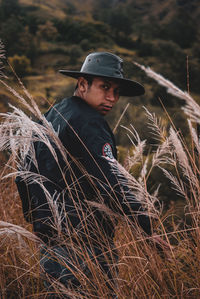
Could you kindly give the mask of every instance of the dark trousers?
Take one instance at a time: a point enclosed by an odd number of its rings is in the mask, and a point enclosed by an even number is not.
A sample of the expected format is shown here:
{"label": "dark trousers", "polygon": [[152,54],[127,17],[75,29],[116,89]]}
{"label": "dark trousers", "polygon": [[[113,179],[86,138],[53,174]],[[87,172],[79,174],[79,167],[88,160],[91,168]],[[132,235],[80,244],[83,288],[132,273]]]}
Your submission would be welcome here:
{"label": "dark trousers", "polygon": [[[108,260],[102,252],[102,251],[96,248],[91,251],[87,248],[87,261],[89,258],[89,262],[84,260],[83,256],[76,254],[75,250],[67,248],[64,246],[57,246],[47,247],[42,245],[40,250],[41,256],[40,263],[41,267],[44,272],[48,277],[53,279],[60,283],[68,289],[70,288],[76,290],[81,293],[81,286],[80,277],[78,271],[82,272],[81,277],[86,276],[88,281],[92,275],[90,265],[89,267],[90,262],[97,266],[100,271],[105,274],[108,279],[110,283],[106,283],[107,288],[110,289],[110,293],[114,293],[111,287],[114,278],[112,277],[110,269],[111,265],[109,265]],[[46,279],[44,283],[49,294],[47,298],[73,298],[73,295],[65,295],[63,293],[59,295],[54,291],[50,282],[51,280]],[[117,261],[117,254],[112,252],[112,263]],[[110,297],[113,298],[118,298],[116,297]]]}

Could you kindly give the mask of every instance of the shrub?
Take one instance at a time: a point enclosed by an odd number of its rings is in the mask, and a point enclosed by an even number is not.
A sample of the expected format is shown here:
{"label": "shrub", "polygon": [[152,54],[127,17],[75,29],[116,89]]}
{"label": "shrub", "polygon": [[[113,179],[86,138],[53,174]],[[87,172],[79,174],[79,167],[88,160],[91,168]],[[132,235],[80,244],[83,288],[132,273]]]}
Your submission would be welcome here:
{"label": "shrub", "polygon": [[36,33],[39,40],[42,39],[49,40],[47,41],[52,41],[56,40],[58,33],[56,28],[51,21],[48,21],[44,24],[42,24],[38,26],[38,28],[37,33]]}
{"label": "shrub", "polygon": [[70,61],[68,61],[72,64],[76,64],[79,58],[82,56],[83,52],[79,45],[73,45],[69,51],[69,53]]}
{"label": "shrub", "polygon": [[12,66],[19,77],[22,77],[29,74],[31,71],[31,66],[30,59],[23,55],[22,56],[16,55],[12,56],[14,57],[9,57],[8,60],[11,65]]}

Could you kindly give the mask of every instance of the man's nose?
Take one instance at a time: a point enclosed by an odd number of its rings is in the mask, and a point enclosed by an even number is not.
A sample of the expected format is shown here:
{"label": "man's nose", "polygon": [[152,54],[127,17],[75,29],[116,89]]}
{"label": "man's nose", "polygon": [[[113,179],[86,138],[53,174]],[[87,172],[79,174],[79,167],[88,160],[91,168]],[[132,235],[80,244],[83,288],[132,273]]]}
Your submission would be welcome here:
{"label": "man's nose", "polygon": [[110,89],[107,93],[106,98],[108,100],[111,102],[115,102],[117,99],[117,97],[114,91],[115,90]]}

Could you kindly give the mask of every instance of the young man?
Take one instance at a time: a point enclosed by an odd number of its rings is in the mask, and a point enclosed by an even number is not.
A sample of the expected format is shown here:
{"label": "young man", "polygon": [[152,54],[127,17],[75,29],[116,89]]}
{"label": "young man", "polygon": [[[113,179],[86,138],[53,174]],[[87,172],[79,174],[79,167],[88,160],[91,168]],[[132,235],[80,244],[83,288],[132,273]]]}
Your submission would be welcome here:
{"label": "young man", "polygon": [[[38,173],[48,179],[43,183],[47,191],[46,194],[38,183],[29,184],[28,189],[32,207],[32,220],[35,231],[46,244],[51,246],[51,252],[44,247],[42,251],[42,258],[41,263],[47,273],[67,286],[71,283],[79,287],[80,283],[76,275],[69,270],[69,264],[74,269],[72,261],[75,253],[67,245],[59,247],[59,229],[46,195],[47,192],[58,208],[61,230],[65,234],[66,239],[77,244],[77,248],[84,247],[90,258],[99,263],[103,271],[109,273],[108,264],[104,253],[111,247],[115,222],[118,216],[127,215],[132,222],[140,225],[145,232],[150,234],[151,230],[149,218],[145,214],[142,208],[142,203],[137,202],[127,186],[127,180],[116,167],[117,153],[114,136],[104,117],[114,106],[118,101],[120,96],[136,96],[144,94],[144,87],[135,81],[124,78],[123,71],[123,62],[121,58],[113,54],[105,52],[99,52],[88,55],[80,71],[61,70],[60,73],[77,79],[77,85],[73,96],[65,99],[50,109],[45,115],[47,121],[51,123],[58,136],[65,151],[65,157],[61,154],[57,145],[53,144],[57,157],[56,159],[43,142],[35,142],[34,146],[38,167],[37,172],[33,166],[31,170]],[[84,258],[80,259],[80,253],[77,258],[87,273],[92,271],[84,264]],[[57,262],[54,260],[59,256]],[[59,258],[63,261],[58,262]]]}

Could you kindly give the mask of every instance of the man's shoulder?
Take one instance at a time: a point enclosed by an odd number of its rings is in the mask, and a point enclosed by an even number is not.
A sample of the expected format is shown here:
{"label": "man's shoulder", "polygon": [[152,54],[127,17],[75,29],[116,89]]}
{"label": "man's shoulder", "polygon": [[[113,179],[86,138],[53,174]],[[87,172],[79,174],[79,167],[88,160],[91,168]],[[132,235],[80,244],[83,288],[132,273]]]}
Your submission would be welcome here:
{"label": "man's shoulder", "polygon": [[82,136],[88,136],[88,134],[92,134],[92,132],[95,132],[101,134],[107,132],[110,134],[110,128],[107,122],[103,116],[97,111],[86,103],[85,101],[80,98],[76,97],[72,97],[72,98],[69,102],[69,108],[72,112],[69,120],[69,124]]}
{"label": "man's shoulder", "polygon": [[68,127],[70,124],[73,128],[77,128],[77,130],[82,130],[82,128],[86,126],[90,126],[94,123],[99,124],[101,127],[106,125],[106,122],[103,116],[97,111],[93,108],[88,105],[85,101],[78,97],[74,96],[68,98],[64,98],[63,100],[56,104],[50,109],[45,114],[46,119],[52,123],[54,127],[54,128],[61,127]]}
{"label": "man's shoulder", "polygon": [[[90,117],[94,118],[101,119],[102,117],[96,110],[91,107],[82,99],[78,97],[74,96],[67,98],[65,98],[58,103],[53,106],[50,110],[50,112],[54,111],[55,113],[65,115],[69,114],[70,117],[77,117],[86,118]],[[50,113],[48,112],[45,114],[47,115]]]}
{"label": "man's shoulder", "polygon": [[51,121],[51,122],[56,120],[60,122],[62,119],[65,120],[69,121],[72,119],[77,117],[81,115],[82,108],[81,105],[81,101],[79,104],[75,97],[72,96],[72,97],[65,98],[60,101],[53,106],[44,114],[47,120]]}
{"label": "man's shoulder", "polygon": [[74,96],[68,100],[68,110],[71,111],[70,120],[70,122],[76,122],[77,124],[81,123],[81,126],[84,122],[84,124],[92,122],[97,122],[104,123],[105,121],[103,116],[97,111],[89,105],[82,99]]}

